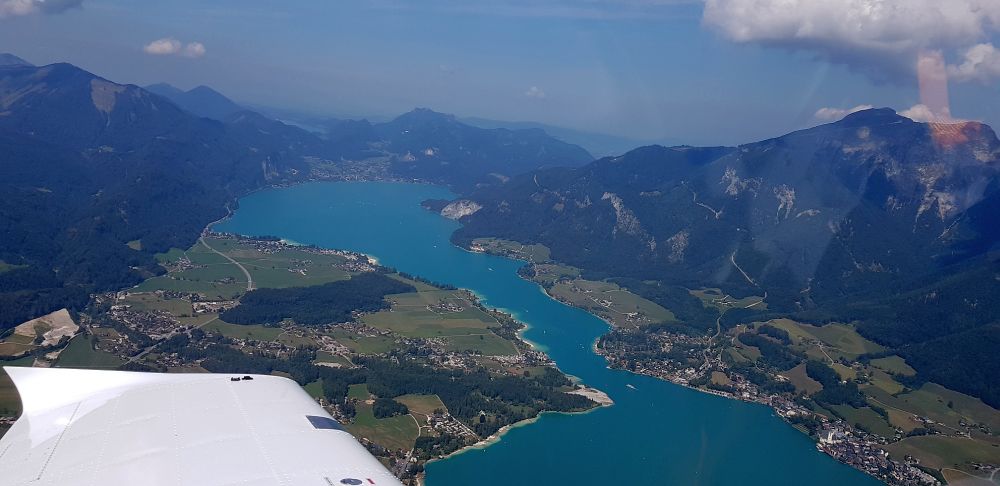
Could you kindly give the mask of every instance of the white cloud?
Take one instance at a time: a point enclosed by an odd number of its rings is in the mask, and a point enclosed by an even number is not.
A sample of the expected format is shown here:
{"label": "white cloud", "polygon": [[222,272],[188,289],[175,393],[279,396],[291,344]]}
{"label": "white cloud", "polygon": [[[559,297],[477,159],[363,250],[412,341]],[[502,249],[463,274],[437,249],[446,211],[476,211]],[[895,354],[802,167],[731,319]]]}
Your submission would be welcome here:
{"label": "white cloud", "polygon": [[830,61],[845,64],[881,79],[891,79],[913,74],[918,53],[923,50],[944,50],[951,54],[987,39],[993,34],[1000,32],[1000,1],[994,0],[705,0],[703,23],[716,29],[735,42],[758,44],[813,52]]}
{"label": "white cloud", "polygon": [[910,108],[899,113],[900,115],[919,122],[925,122],[936,121],[937,117],[926,105],[918,104]]}
{"label": "white cloud", "polygon": [[185,57],[198,58],[204,56],[206,52],[206,48],[202,43],[198,42],[191,42],[186,45],[182,53]]}
{"label": "white cloud", "polygon": [[81,7],[83,0],[0,0],[0,18],[27,15],[39,13],[60,13],[72,8]]}
{"label": "white cloud", "polygon": [[850,114],[857,112],[874,108],[873,105],[863,104],[848,109],[828,107],[819,108],[814,115],[814,118],[821,121],[836,121],[841,119]]}
{"label": "white cloud", "polygon": [[529,98],[542,99],[546,98],[546,92],[536,86],[532,86],[523,94]]}
{"label": "white cloud", "polygon": [[195,58],[202,57],[206,52],[205,46],[199,42],[192,42],[185,44],[178,40],[173,38],[162,38],[146,44],[143,48],[144,52],[153,55],[180,55],[186,57]]}
{"label": "white cloud", "polygon": [[922,104],[917,104],[906,110],[899,112],[900,115],[911,119],[918,122],[927,122],[952,123],[962,121],[953,118],[947,109],[942,112],[936,112],[926,105]]}
{"label": "white cloud", "polygon": [[160,38],[162,39],[155,40],[144,46],[143,50],[148,54],[157,55],[171,55],[179,53],[182,48],[181,42],[172,38]]}
{"label": "white cloud", "polygon": [[968,48],[962,55],[962,60],[961,64],[948,67],[948,72],[952,78],[960,81],[977,80],[983,82],[988,82],[992,79],[1000,79],[1000,49],[989,43],[982,43]]}

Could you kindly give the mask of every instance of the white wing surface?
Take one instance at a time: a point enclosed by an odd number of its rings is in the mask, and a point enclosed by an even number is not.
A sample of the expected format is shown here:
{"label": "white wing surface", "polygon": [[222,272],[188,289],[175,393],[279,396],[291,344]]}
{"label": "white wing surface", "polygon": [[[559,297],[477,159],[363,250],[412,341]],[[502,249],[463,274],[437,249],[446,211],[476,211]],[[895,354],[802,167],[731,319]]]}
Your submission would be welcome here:
{"label": "white wing surface", "polygon": [[400,486],[398,480],[293,381],[275,376],[208,374],[165,374],[107,371],[6,367],[22,398],[23,414],[0,441],[0,486],[31,485],[117,486],[156,485],[252,486],[279,485],[328,486],[353,485]]}

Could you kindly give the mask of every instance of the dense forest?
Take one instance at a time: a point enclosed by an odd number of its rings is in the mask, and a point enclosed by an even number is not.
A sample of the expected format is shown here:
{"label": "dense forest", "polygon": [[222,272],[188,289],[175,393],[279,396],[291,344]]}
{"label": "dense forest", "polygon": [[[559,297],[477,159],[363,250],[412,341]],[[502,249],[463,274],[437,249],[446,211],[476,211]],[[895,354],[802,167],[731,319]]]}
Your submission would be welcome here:
{"label": "dense forest", "polygon": [[413,292],[417,290],[412,286],[379,273],[364,273],[345,280],[314,286],[271,289],[257,289],[246,293],[240,300],[239,305],[220,314],[222,321],[237,324],[276,324],[285,319],[290,319],[301,325],[316,325],[351,321],[353,312],[372,312],[387,308],[388,304],[384,299],[385,295]]}

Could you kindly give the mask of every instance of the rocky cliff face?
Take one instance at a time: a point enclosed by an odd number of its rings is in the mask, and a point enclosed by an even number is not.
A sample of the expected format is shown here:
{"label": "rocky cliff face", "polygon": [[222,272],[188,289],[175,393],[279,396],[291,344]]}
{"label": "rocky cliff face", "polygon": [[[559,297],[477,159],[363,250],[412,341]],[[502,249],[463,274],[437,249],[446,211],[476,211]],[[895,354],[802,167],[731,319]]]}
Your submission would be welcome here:
{"label": "rocky cliff face", "polygon": [[440,212],[441,215],[447,218],[457,220],[474,214],[483,207],[474,201],[466,200],[460,200],[449,203]]}

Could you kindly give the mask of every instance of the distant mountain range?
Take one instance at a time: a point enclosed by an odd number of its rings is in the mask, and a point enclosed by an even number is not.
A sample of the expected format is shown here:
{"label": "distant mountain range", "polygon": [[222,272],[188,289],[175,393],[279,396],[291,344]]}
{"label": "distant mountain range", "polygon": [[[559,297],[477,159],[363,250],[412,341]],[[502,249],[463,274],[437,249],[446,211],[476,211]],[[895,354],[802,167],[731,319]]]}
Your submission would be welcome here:
{"label": "distant mountain range", "polygon": [[181,90],[167,83],[160,83],[147,86],[143,89],[166,98],[182,109],[196,115],[221,121],[225,121],[234,115],[247,110],[208,86],[199,86],[187,91]]}
{"label": "distant mountain range", "polygon": [[[858,112],[838,122],[739,147],[643,147],[618,157],[604,158],[578,169],[560,168],[527,173],[503,185],[481,188],[467,198],[479,210],[460,219],[465,224],[455,235],[456,242],[467,245],[474,237],[493,236],[549,246],[553,259],[584,268],[594,278],[620,278],[689,287],[716,286],[738,294],[766,294],[770,313],[815,321],[858,320],[861,333],[900,352],[927,377],[1000,405],[1000,377],[982,371],[1000,369],[1000,300],[1000,261],[996,252],[1000,239],[1000,142],[990,127],[974,122],[948,125],[917,123],[887,108]],[[743,322],[762,318],[760,312],[743,311]],[[733,326],[739,313],[727,316]]]}
{"label": "distant mountain range", "polygon": [[0,53],[0,66],[32,66],[32,64],[12,54],[6,53]]}
{"label": "distant mountain range", "polygon": [[639,146],[648,145],[652,143],[666,143],[662,141],[647,141],[601,133],[592,132],[533,122],[518,122],[502,121],[476,117],[464,117],[457,120],[477,127],[490,129],[497,128],[504,128],[513,130],[536,129],[544,130],[548,134],[563,141],[583,147],[595,157],[615,156],[623,154]]}
{"label": "distant mountain range", "polygon": [[246,109],[209,87],[200,86],[186,92],[165,83],[146,86],[147,90],[168,99],[183,109],[195,115],[231,123],[251,123],[270,134],[283,133],[288,144],[306,143],[314,154],[330,159],[362,160],[370,158],[388,157],[391,161],[390,171],[394,176],[447,183],[463,191],[481,184],[492,184],[517,174],[544,167],[579,166],[594,159],[589,153],[578,146],[558,140],[539,128],[482,128],[463,123],[453,116],[422,108],[416,109],[387,122],[371,123],[366,120],[312,120],[319,128],[308,135],[306,130],[283,123]]}
{"label": "distant mountain range", "polygon": [[387,123],[373,125],[364,121],[338,123],[329,134],[317,134],[246,110],[211,88],[201,87],[185,92],[162,84],[147,88],[118,84],[65,63],[36,67],[10,54],[0,55],[0,143],[5,158],[0,167],[0,309],[0,330],[62,307],[76,308],[86,302],[88,292],[123,288],[162,271],[153,255],[173,247],[189,248],[206,224],[221,217],[240,195],[271,184],[299,181],[323,173],[316,168],[341,167],[342,172],[356,170],[367,177],[402,178],[448,184],[461,191],[499,182],[525,171],[565,164],[580,165],[592,159],[586,151],[536,131],[487,130],[458,123],[450,116],[419,109]]}

